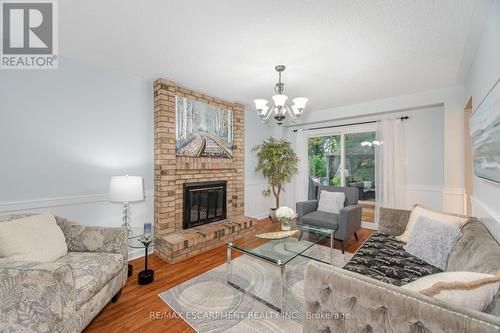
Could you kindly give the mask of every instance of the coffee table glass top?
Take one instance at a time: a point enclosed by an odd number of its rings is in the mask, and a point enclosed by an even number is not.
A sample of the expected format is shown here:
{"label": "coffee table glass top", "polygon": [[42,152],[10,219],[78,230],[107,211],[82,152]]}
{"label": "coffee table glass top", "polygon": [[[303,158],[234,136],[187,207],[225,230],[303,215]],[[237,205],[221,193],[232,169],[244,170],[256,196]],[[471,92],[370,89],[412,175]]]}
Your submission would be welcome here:
{"label": "coffee table glass top", "polygon": [[292,236],[282,239],[264,239],[254,236],[249,240],[239,240],[229,243],[228,247],[243,253],[258,257],[280,266],[285,265],[290,261],[303,253],[314,245],[326,239],[329,239],[332,231],[328,229],[302,225],[297,225],[292,229],[299,231]]}

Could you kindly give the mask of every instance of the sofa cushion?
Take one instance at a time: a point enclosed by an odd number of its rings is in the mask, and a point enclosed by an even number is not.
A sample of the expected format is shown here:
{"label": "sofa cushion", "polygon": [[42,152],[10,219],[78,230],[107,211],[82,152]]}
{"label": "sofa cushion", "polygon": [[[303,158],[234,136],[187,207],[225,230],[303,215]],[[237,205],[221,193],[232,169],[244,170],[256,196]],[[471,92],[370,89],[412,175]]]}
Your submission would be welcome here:
{"label": "sofa cushion", "polygon": [[[500,246],[482,223],[479,220],[473,219],[470,223],[466,224],[462,229],[462,236],[455,247],[449,258],[448,263],[447,271],[467,271],[491,274],[496,274],[500,269]],[[500,290],[486,311],[500,317]]]}
{"label": "sofa cushion", "polygon": [[124,262],[123,256],[119,254],[90,252],[70,252],[56,261],[68,264],[71,267],[75,281],[76,296],[76,307],[78,309],[89,300],[98,292],[114,277],[121,272]]}
{"label": "sofa cushion", "polygon": [[455,226],[458,230],[470,220],[466,216],[450,213],[448,213],[428,208],[419,205],[415,205],[412,209],[408,222],[405,229],[404,233],[396,237],[397,240],[407,243],[409,239],[416,222],[420,217],[426,217],[439,222]]}
{"label": "sofa cushion", "polygon": [[314,212],[307,214],[303,216],[301,222],[305,224],[310,225],[316,226],[329,229],[336,230],[338,229],[338,219],[339,215],[337,214],[320,211],[314,211]]}
{"label": "sofa cushion", "polygon": [[319,186],[317,195],[317,199],[320,199],[321,193],[321,191],[338,192],[344,193],[345,195],[345,201],[344,206],[356,205],[358,204],[359,192],[358,188],[352,187],[348,187],[326,186]]}
{"label": "sofa cushion", "polygon": [[402,288],[418,292],[424,295],[438,299],[448,303],[454,304],[464,309],[470,309],[478,311],[484,311],[491,302],[498,290],[500,285],[500,272],[495,275],[473,272],[444,272],[436,274],[429,275],[415,281],[402,286]]}
{"label": "sofa cushion", "polygon": [[409,254],[413,255],[442,270],[446,270],[448,259],[456,244],[462,235],[459,229],[453,226],[435,221],[427,217],[421,216],[417,221],[410,236],[409,242],[403,247]]}
{"label": "sofa cushion", "polygon": [[409,254],[403,249],[404,243],[399,241],[393,236],[378,233],[374,233],[358,250],[350,261],[343,268],[393,285],[400,286],[413,281],[424,276],[441,272],[439,268],[435,267],[416,257]]}
{"label": "sofa cushion", "polygon": [[336,192],[322,191],[318,204],[318,211],[326,212],[335,214],[339,214],[341,209],[344,207],[345,199],[345,194],[341,192]]}
{"label": "sofa cushion", "polygon": [[12,260],[43,262],[51,262],[65,255],[68,251],[65,237],[61,229],[57,224],[54,216],[50,213],[44,213],[30,216],[21,216],[17,218],[5,219],[0,225],[0,258],[7,257]]}

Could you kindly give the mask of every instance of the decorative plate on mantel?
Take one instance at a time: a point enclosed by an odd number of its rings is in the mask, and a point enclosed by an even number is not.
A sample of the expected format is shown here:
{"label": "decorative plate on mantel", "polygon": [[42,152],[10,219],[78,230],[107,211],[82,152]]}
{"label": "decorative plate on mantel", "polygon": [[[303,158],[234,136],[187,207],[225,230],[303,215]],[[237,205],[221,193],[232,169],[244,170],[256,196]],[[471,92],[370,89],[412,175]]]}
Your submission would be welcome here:
{"label": "decorative plate on mantel", "polygon": [[269,232],[270,233],[257,234],[256,237],[266,239],[282,239],[290,237],[294,235],[299,231],[297,230],[291,230],[289,231]]}

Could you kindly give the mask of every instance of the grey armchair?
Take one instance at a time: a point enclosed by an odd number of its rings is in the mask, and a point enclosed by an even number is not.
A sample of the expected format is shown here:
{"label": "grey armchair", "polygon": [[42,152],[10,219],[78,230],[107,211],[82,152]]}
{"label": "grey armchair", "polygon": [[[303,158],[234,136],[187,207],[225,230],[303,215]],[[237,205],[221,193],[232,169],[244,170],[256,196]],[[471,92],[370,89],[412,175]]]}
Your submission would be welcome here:
{"label": "grey armchair", "polygon": [[[296,211],[298,215],[298,223],[308,225],[329,229],[334,231],[334,238],[340,242],[342,253],[344,253],[346,239],[352,235],[358,240],[356,232],[361,227],[361,215],[362,209],[358,202],[359,192],[358,188],[352,187],[344,187],[320,186],[318,190],[317,199],[300,202],[296,203]],[[317,210],[320,196],[322,190],[334,192],[343,192],[345,196],[344,208],[341,209],[339,214],[330,213]]]}

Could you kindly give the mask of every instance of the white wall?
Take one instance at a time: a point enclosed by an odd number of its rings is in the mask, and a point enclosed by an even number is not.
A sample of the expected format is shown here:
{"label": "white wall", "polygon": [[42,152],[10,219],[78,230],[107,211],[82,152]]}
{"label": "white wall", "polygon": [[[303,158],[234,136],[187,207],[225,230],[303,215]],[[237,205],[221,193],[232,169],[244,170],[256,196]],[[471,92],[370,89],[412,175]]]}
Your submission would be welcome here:
{"label": "white wall", "polygon": [[272,120],[267,124],[262,124],[256,112],[252,106],[247,106],[245,114],[245,215],[259,218],[263,218],[269,215],[270,208],[275,206],[273,197],[266,198],[262,195],[262,191],[267,189],[267,182],[260,172],[256,174],[255,169],[257,162],[256,152],[252,152],[253,147],[262,143],[263,140],[271,136],[279,138],[281,134]]}
{"label": "white wall", "polygon": [[[107,196],[110,176],[128,174],[144,176],[146,198],[143,202],[131,203],[131,224],[138,227],[153,220],[153,204],[154,125],[152,80],[105,70],[61,57],[59,69],[50,71],[2,71],[0,75],[0,198],[0,214],[28,211],[49,211],[88,225],[121,226],[122,209],[120,203],[108,203]],[[261,176],[254,174],[255,160],[251,147],[268,135],[269,128],[262,125],[253,111],[245,114],[246,130],[245,156],[247,160],[245,171],[247,215],[264,216],[270,208],[260,194],[266,183]],[[130,256],[141,255],[141,251]]]}
{"label": "white wall", "polygon": [[146,198],[143,202],[131,203],[132,225],[139,226],[153,220],[153,145],[154,139],[152,81],[141,78],[107,71],[61,57],[59,70],[19,71],[2,71],[0,78],[0,155],[2,159],[0,165],[0,213],[9,213],[23,211],[50,211],[88,225],[121,226],[121,205],[106,201],[110,176],[126,174],[144,176]]}
{"label": "white wall", "polygon": [[[471,67],[467,78],[465,98],[463,104],[464,106],[471,97],[474,110],[478,106],[500,77],[500,1],[495,0],[489,12],[489,16],[482,34],[478,49]],[[500,240],[500,184],[495,184],[474,176],[473,181],[473,211],[473,215],[477,216],[484,217],[485,221],[492,222],[488,225],[491,232]]]}
{"label": "white wall", "polygon": [[403,131],[404,135],[403,142],[406,169],[405,172],[405,194],[406,208],[410,209],[414,204],[419,203],[439,209],[443,209],[444,163],[444,110],[442,106],[413,110],[409,110],[403,113],[411,118],[403,122]]}
{"label": "white wall", "polygon": [[[463,189],[464,185],[463,176],[463,87],[459,86],[449,88],[434,90],[364,103],[311,112],[307,113],[303,121],[306,125],[290,127],[287,137],[293,140],[292,129],[303,127],[324,126],[331,124],[375,119],[379,119],[389,114],[393,117],[399,115],[407,114],[411,117],[405,125],[407,129],[405,143],[408,156],[408,163],[406,191],[407,208],[417,202],[454,212],[463,213]],[[418,141],[414,138],[423,138]]]}

